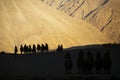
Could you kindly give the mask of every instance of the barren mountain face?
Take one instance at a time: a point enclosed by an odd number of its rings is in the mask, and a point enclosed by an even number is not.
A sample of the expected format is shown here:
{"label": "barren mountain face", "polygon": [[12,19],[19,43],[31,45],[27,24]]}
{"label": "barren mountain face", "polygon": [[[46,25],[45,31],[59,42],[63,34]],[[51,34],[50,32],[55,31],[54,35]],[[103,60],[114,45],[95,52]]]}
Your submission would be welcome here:
{"label": "barren mountain face", "polygon": [[120,0],[0,0],[0,51],[14,52],[14,47],[15,45],[20,46],[20,44],[26,44],[30,45],[35,44],[41,43],[40,44],[44,43],[48,43],[50,49],[56,49],[58,45],[59,44],[63,44],[64,49],[65,48],[75,46],[86,45],[91,44],[95,44],[114,43],[112,42],[120,43],[120,34],[119,25],[120,20],[119,18],[120,14],[119,6]]}
{"label": "barren mountain face", "polygon": [[64,12],[70,16],[71,16],[77,19],[78,20],[82,19],[83,20],[87,21],[88,22],[98,29],[99,29],[99,31],[103,33],[104,34],[105,34],[115,42],[120,43],[120,32],[119,28],[120,29],[119,25],[120,19],[119,20],[120,13],[119,15],[120,11],[119,7],[120,1],[120,0],[91,0],[93,1],[89,0],[58,0],[60,1],[56,0],[41,0],[46,3],[50,6],[52,6],[59,10]]}

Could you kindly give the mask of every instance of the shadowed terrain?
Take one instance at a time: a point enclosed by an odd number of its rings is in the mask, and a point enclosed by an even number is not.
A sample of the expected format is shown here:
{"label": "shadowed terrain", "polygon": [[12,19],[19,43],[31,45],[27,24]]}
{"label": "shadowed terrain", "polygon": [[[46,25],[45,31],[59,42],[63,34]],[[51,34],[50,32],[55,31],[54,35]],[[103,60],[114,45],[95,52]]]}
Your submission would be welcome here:
{"label": "shadowed terrain", "polygon": [[[75,80],[79,79],[83,80],[85,79],[90,80],[95,78],[95,80],[114,80],[114,79],[118,80],[120,79],[119,74],[120,76],[120,68],[119,70],[120,65],[119,60],[120,54],[120,45],[114,45],[108,44],[100,45],[96,44],[98,45],[89,45],[76,47],[72,47],[70,48],[64,49],[62,53],[59,53],[55,51],[50,51],[47,53],[35,53],[25,54],[19,55],[21,54],[16,55],[8,53],[1,53],[0,56],[0,79],[2,79],[2,78],[6,80],[6,79],[8,80],[10,79],[17,80],[21,79],[34,80],[34,78],[40,80],[46,79],[49,80],[49,79],[56,80],[64,80],[62,79],[69,80],[73,79]],[[101,56],[103,56],[106,51],[107,48],[110,52],[110,55],[112,63],[111,70],[110,74],[104,74],[104,73],[103,69],[101,74],[96,74],[95,71],[95,67],[93,68],[92,73],[93,74],[78,74],[77,61],[78,54],[81,49],[86,57],[87,55],[88,49],[92,54],[95,60],[95,56],[97,52],[98,51],[99,51]],[[72,63],[73,61],[72,73],[67,75],[66,73],[65,75],[64,60],[64,56],[68,51],[70,52]]]}

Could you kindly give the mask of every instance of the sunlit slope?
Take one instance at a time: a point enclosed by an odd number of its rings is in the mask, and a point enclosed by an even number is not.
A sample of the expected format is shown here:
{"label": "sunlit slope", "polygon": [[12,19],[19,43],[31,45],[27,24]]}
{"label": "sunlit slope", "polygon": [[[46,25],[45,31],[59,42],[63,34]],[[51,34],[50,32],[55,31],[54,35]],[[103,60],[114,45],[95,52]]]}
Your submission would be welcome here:
{"label": "sunlit slope", "polygon": [[64,47],[68,47],[80,45],[93,44],[99,44],[112,42],[108,39],[107,39],[105,35],[103,34],[97,29],[92,25],[87,22],[80,19],[81,20],[77,20],[74,18],[69,16],[63,12],[61,12],[45,4],[39,0],[0,0],[0,51],[14,52],[13,51],[15,45],[19,46],[21,44],[31,44],[44,43],[48,43],[51,50],[56,48],[58,44],[63,44]]}
{"label": "sunlit slope", "polygon": [[119,10],[120,4],[120,0],[40,0],[43,2],[55,8],[60,11],[61,11],[70,16],[78,20],[82,19],[88,22],[98,29],[110,39],[115,43],[120,43],[120,25],[119,27],[120,23],[120,8]]}
{"label": "sunlit slope", "polygon": [[[110,0],[109,3],[104,7],[107,8],[111,8],[112,14],[112,18],[111,22],[106,28],[104,31],[104,33],[108,33],[110,34],[110,38],[112,38],[112,40],[117,41],[115,42],[120,43],[120,0]],[[107,35],[109,34],[105,34]]]}
{"label": "sunlit slope", "polygon": [[108,0],[108,2],[97,11],[95,16],[91,18],[90,16],[89,18],[89,22],[96,26],[101,32],[107,36],[116,43],[120,43],[120,8],[119,10],[120,6],[120,0]]}

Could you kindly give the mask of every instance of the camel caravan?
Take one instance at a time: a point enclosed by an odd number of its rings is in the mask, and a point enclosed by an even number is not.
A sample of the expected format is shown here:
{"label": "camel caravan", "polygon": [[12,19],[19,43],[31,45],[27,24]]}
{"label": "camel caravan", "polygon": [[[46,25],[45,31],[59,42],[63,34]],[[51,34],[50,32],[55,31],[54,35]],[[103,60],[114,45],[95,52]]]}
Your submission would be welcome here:
{"label": "camel caravan", "polygon": [[[16,48],[18,47],[16,46],[15,45],[14,52],[16,55],[19,49],[21,54],[35,53],[41,53],[48,52],[49,51],[49,47],[47,43],[44,44],[39,45],[41,44],[34,45],[36,44],[31,45],[33,46],[29,45],[26,45],[25,43],[24,47],[21,43],[20,48],[21,49]],[[63,50],[63,45],[61,44],[60,46],[59,44],[56,50],[58,52],[62,52]]]}
{"label": "camel caravan", "polygon": [[[95,58],[93,56],[91,52],[89,51],[88,50],[86,58],[84,57],[85,55],[82,51],[81,49],[78,54],[78,57],[76,61],[77,62],[76,66],[78,70],[78,74],[93,74],[91,73],[100,74],[102,73],[109,74],[111,69],[111,64],[112,64],[110,56],[110,52],[107,50],[105,54],[104,52],[103,59],[100,53],[99,52],[99,51],[96,53]],[[72,72],[73,63],[71,59],[71,57],[69,51],[65,54],[64,58],[65,60],[64,61],[65,73],[67,74],[71,74]]]}
{"label": "camel caravan", "polygon": [[[105,74],[109,74],[111,69],[111,64],[112,64],[110,56],[110,54],[109,50],[106,51],[102,57],[99,51],[96,51],[98,52],[94,55],[96,56],[94,58],[92,54],[88,49],[87,55],[86,53],[86,58],[84,53],[81,48],[78,53],[78,58],[77,56],[76,63],[77,63],[76,66],[78,70],[78,73],[81,74],[92,74],[94,71],[94,69],[96,74],[100,74],[103,73],[103,70]],[[44,44],[39,45],[41,44],[37,44],[37,47],[34,43],[32,47],[30,46],[32,45],[26,46],[28,45],[20,45],[20,50],[21,54],[32,53],[41,53],[48,52],[49,48],[48,44],[46,42],[45,46]],[[64,53],[63,56],[64,56],[64,62],[65,74],[70,74],[72,73],[72,69],[74,65],[73,66],[72,57],[70,54],[70,51],[69,50],[65,52],[65,54],[63,51],[63,45],[58,45],[57,49],[56,50],[58,53]],[[18,50],[16,45],[14,50],[15,52],[15,54],[17,54]]]}

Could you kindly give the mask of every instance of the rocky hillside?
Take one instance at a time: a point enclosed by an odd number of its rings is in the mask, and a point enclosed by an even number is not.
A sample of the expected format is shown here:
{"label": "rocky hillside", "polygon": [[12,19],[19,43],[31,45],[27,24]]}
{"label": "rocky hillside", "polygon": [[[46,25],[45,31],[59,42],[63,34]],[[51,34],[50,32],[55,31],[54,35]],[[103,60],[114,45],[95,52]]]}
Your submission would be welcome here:
{"label": "rocky hillside", "polygon": [[95,44],[101,44],[115,42],[120,42],[120,33],[119,26],[120,22],[119,17],[119,11],[120,13],[119,6],[120,0],[112,1],[114,0],[91,0],[93,1],[87,0],[0,0],[0,51],[14,52],[14,47],[15,45],[20,46],[20,44],[24,44],[31,45],[40,43],[40,44],[44,43],[48,43],[51,50],[52,49],[56,49],[58,45],[59,44],[63,44],[63,47],[66,48],[73,46],[77,46]]}
{"label": "rocky hillside", "polygon": [[120,0],[91,0],[93,1],[89,0],[42,0],[42,2],[44,2],[48,4],[50,6],[54,7],[59,10],[62,11],[72,17],[76,18],[78,20],[82,19],[90,23],[96,27],[98,29],[104,34],[106,34],[108,38],[111,38],[114,42],[119,43],[120,43],[120,23],[119,23],[120,21],[119,16],[120,16],[119,12],[120,14],[119,3],[120,5]]}

